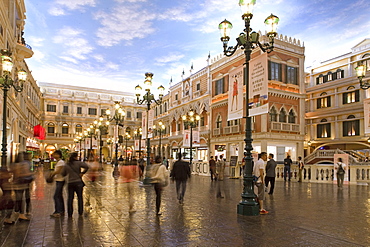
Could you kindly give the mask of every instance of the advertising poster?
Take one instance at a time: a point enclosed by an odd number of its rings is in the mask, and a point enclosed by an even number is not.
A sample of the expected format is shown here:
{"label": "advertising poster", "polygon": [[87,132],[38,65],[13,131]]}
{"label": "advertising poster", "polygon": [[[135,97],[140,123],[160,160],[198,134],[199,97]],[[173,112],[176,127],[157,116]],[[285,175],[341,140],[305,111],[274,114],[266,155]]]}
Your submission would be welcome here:
{"label": "advertising poster", "polygon": [[76,143],[76,151],[80,151],[81,150],[80,143]]}
{"label": "advertising poster", "polygon": [[[144,139],[140,140],[135,140],[134,147],[135,150],[138,151],[140,150],[141,147],[141,150],[145,149],[146,145],[146,140],[142,140]],[[141,146],[139,142],[141,141]]]}
{"label": "advertising poster", "polygon": [[85,146],[88,150],[89,149],[91,144],[90,143],[90,138],[86,138],[85,141]]}
{"label": "advertising poster", "polygon": [[186,147],[190,147],[190,130],[184,130],[183,139],[183,146]]}
{"label": "advertising poster", "polygon": [[92,149],[98,149],[98,140],[96,138],[92,138]]}
{"label": "advertising poster", "polygon": [[[344,177],[344,184],[348,184],[348,179],[349,163],[349,155],[347,154],[334,154],[334,163],[335,165],[338,161],[338,158],[342,158],[342,162],[347,166],[346,169],[346,171]],[[337,177],[336,170],[335,171],[333,166],[334,174],[334,178],[332,179],[336,182],[337,181]]]}
{"label": "advertising poster", "polygon": [[370,98],[366,98],[368,99],[364,99],[364,130],[365,134],[366,134],[370,133]]}
{"label": "advertising poster", "polygon": [[229,81],[228,102],[228,121],[242,118],[243,116],[243,78],[244,80],[243,74],[243,70],[244,66],[241,66],[229,73]]}
{"label": "advertising poster", "polygon": [[253,116],[268,113],[268,66],[267,53],[264,53],[251,60],[250,59],[249,68],[249,102],[248,100],[249,108],[249,116]]}
{"label": "advertising poster", "polygon": [[142,126],[141,124],[142,130],[142,139],[145,139],[147,136],[147,128],[146,126],[147,122],[146,118],[147,120],[147,112],[145,111],[143,112],[142,113]]}

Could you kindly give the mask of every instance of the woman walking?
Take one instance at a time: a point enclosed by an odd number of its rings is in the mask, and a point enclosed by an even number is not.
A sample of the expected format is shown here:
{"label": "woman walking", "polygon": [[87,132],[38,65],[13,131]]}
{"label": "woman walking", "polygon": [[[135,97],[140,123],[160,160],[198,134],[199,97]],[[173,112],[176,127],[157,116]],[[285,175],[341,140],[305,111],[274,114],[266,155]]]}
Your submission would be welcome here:
{"label": "woman walking", "polygon": [[64,216],[65,210],[64,200],[63,195],[63,189],[65,182],[65,177],[61,174],[64,170],[65,164],[64,160],[62,160],[62,153],[60,150],[56,150],[52,155],[56,160],[57,161],[54,172],[51,173],[50,176],[53,177],[56,182],[55,192],[53,197],[55,206],[55,210],[53,214],[50,215],[53,217],[57,217]]}
{"label": "woman walking", "polygon": [[89,168],[87,164],[78,160],[78,153],[74,152],[75,153],[71,153],[68,163],[65,165],[65,169],[62,175],[68,175],[68,200],[67,205],[68,213],[68,217],[72,217],[73,213],[73,205],[74,193],[76,193],[78,201],[78,211],[79,215],[83,215],[83,188],[85,184],[82,180],[82,176],[87,172]]}
{"label": "woman walking", "polygon": [[162,164],[162,160],[160,156],[156,156],[154,162],[156,162],[152,165],[151,172],[152,178],[151,176],[152,182],[151,182],[154,186],[154,187],[156,194],[156,214],[161,216],[162,212],[160,210],[161,198],[161,194],[163,189],[163,185],[166,183],[167,175],[166,167]]}

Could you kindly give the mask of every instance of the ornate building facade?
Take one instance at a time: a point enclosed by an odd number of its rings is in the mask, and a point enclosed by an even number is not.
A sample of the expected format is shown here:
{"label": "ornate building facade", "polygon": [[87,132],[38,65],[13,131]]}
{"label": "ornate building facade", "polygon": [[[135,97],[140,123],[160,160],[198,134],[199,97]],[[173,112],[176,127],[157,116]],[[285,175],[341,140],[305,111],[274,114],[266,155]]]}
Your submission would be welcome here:
{"label": "ornate building facade", "polygon": [[[72,151],[76,151],[76,144],[74,140],[77,136],[89,127],[95,120],[98,121],[101,115],[106,123],[106,111],[109,110],[114,113],[114,106],[115,102],[119,102],[126,115],[123,124],[119,127],[118,134],[115,130],[117,127],[113,120],[109,125],[107,133],[102,135],[102,152],[105,157],[113,158],[114,147],[113,143],[107,143],[108,139],[114,139],[114,142],[118,142],[117,135],[125,135],[127,132],[131,137],[127,142],[127,149],[128,153],[126,155],[126,141],[120,144],[118,150],[118,155],[131,156],[135,153],[134,148],[134,131],[140,127],[142,114],[145,108],[136,104],[134,94],[110,90],[94,89],[90,88],[48,83],[39,83],[43,97],[43,112],[42,123],[46,130],[46,139],[42,146],[43,151],[50,152],[56,149],[62,148]],[[81,145],[84,150],[90,149],[89,144],[95,143],[91,138],[97,139],[97,143],[99,143],[100,135],[94,135],[94,137],[90,137],[91,141],[86,140],[86,145]],[[99,154],[98,147],[92,147],[94,154]]]}
{"label": "ornate building facade", "polygon": [[[17,84],[17,71],[22,70],[27,71],[27,79],[23,85],[23,90],[17,93],[12,87],[8,92],[7,101],[8,101],[6,114],[7,118],[7,151],[8,163],[14,161],[15,156],[19,151],[36,150],[39,146],[39,140],[34,137],[34,127],[40,123],[41,113],[40,107],[41,101],[41,93],[24,59],[32,58],[33,54],[32,48],[26,43],[23,37],[23,32],[26,18],[24,1],[19,1],[5,0],[0,2],[0,49],[7,49],[12,53],[13,69],[11,77]],[[3,99],[1,102],[0,113],[3,117]],[[3,98],[3,92],[1,89],[1,98]],[[3,74],[2,69],[0,74]]]}

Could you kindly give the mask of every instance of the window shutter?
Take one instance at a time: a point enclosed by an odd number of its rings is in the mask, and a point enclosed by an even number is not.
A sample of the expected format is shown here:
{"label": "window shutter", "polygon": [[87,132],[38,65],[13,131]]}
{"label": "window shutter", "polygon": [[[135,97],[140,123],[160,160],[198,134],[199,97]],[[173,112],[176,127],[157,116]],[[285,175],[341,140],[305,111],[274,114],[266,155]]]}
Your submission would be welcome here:
{"label": "window shutter", "polygon": [[278,71],[279,75],[278,75],[279,77],[279,81],[283,82],[282,81],[282,65],[280,64],[278,64]]}
{"label": "window shutter", "polygon": [[283,69],[283,70],[285,73],[283,80],[284,83],[290,83],[288,82],[293,83],[289,81],[289,76],[288,72],[289,74],[288,67],[287,65],[282,65]]}
{"label": "window shutter", "polygon": [[318,98],[317,101],[317,109],[320,109],[321,107],[321,98]]}
{"label": "window shutter", "polygon": [[316,85],[319,85],[319,77],[317,77],[316,80]]}
{"label": "window shutter", "polygon": [[347,100],[347,93],[343,93],[342,96],[342,104],[347,104],[348,103]]}
{"label": "window shutter", "polygon": [[329,95],[327,98],[327,106],[330,107],[331,107],[331,98]]}
{"label": "window shutter", "polygon": [[344,70],[341,70],[340,74],[341,72],[341,78],[344,78]]}
{"label": "window shutter", "polygon": [[356,90],[355,93],[355,102],[359,102],[360,100],[360,94],[359,90]]}
{"label": "window shutter", "polygon": [[271,80],[271,72],[272,68],[271,65],[271,61],[268,61],[268,80]]}

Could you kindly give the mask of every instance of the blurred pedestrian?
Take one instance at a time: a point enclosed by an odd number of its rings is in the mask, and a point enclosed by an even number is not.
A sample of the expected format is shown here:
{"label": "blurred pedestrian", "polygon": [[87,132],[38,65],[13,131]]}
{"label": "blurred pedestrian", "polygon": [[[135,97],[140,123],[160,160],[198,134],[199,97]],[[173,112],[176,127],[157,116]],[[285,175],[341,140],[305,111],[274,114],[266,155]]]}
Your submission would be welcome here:
{"label": "blurred pedestrian", "polygon": [[291,164],[293,163],[290,157],[290,155],[286,155],[288,156],[284,159],[284,181],[286,181],[286,178],[288,174],[288,178],[290,182],[291,180]]}
{"label": "blurred pedestrian", "polygon": [[137,161],[139,165],[139,180],[141,181],[143,178],[145,166],[145,161],[142,156],[143,155],[140,155],[138,161]]}
{"label": "blurred pedestrian", "polygon": [[264,182],[263,184],[264,179],[265,163],[267,160],[267,154],[266,152],[262,152],[260,153],[258,161],[255,162],[253,170],[253,175],[257,178],[254,184],[257,188],[258,193],[257,194],[260,210],[260,214],[269,214],[267,213],[269,212],[264,209],[264,199],[265,195]]}
{"label": "blurred pedestrian", "polygon": [[168,177],[167,171],[165,167],[162,163],[162,160],[160,156],[156,156],[154,160],[154,164],[152,164],[151,169],[151,183],[153,184],[155,192],[156,192],[156,214],[161,216],[162,212],[160,210],[161,200],[161,196],[163,188],[166,184],[166,179],[167,181]]}
{"label": "blurred pedestrian", "polygon": [[100,159],[97,157],[91,156],[89,159],[89,161],[87,163],[89,167],[88,177],[91,182],[95,182],[96,180],[99,176],[99,169],[100,165],[98,160]]}
{"label": "blurred pedestrian", "polygon": [[304,162],[303,164],[302,158],[300,155],[298,158],[298,178],[299,176],[298,182],[302,182],[302,175],[304,167]]}
{"label": "blurred pedestrian", "polygon": [[0,186],[3,192],[3,195],[1,196],[0,205],[0,210],[2,210],[5,214],[5,218],[3,222],[5,224],[14,224],[15,222],[13,215],[14,206],[14,202],[12,198],[12,185],[10,181],[9,181],[13,175],[4,167],[0,169]]}
{"label": "blurred pedestrian", "polygon": [[65,212],[65,208],[63,194],[63,190],[65,182],[65,176],[62,175],[63,171],[64,173],[65,164],[64,160],[62,158],[62,154],[61,150],[56,150],[52,155],[53,158],[56,159],[57,163],[56,162],[55,170],[49,176],[53,177],[55,182],[56,182],[55,191],[53,198],[54,199],[55,209],[53,214],[50,215],[53,217],[58,217],[63,216]]}
{"label": "blurred pedestrian", "polygon": [[167,160],[165,156],[163,159],[163,163],[165,166],[168,171],[169,164],[168,161],[168,158]]}
{"label": "blurred pedestrian", "polygon": [[347,169],[347,165],[344,163],[343,162],[342,158],[338,158],[337,164],[336,162],[334,165],[334,170],[336,171],[337,179],[337,184],[339,188],[342,188],[346,170]]}
{"label": "blurred pedestrian", "polygon": [[220,155],[220,159],[216,162],[216,170],[218,175],[217,176],[219,181],[223,181],[224,177],[225,164],[225,160],[223,159],[223,155]]}
{"label": "blurred pedestrian", "polygon": [[70,158],[65,166],[65,169],[63,175],[68,175],[68,200],[67,205],[68,213],[68,217],[72,217],[73,213],[73,205],[74,193],[76,193],[78,201],[78,211],[79,215],[83,215],[83,188],[85,184],[82,179],[82,176],[87,172],[89,168],[87,164],[78,160],[78,152],[74,152],[70,154]]}
{"label": "blurred pedestrian", "polygon": [[15,193],[16,200],[14,210],[15,213],[19,214],[18,219],[21,220],[25,220],[29,221],[30,220],[25,214],[25,210],[23,206],[23,196],[25,199],[26,213],[29,214],[31,205],[30,196],[30,184],[34,178],[33,172],[31,172],[31,165],[30,161],[29,154],[24,152],[19,153],[15,163],[11,166],[11,170],[13,174],[13,189]]}
{"label": "blurred pedestrian", "polygon": [[267,190],[269,184],[270,182],[270,189],[268,194],[272,195],[274,190],[276,173],[276,168],[277,164],[275,160],[274,159],[274,155],[271,153],[270,152],[268,159],[269,157],[269,161],[267,163],[266,168],[265,185]]}
{"label": "blurred pedestrian", "polygon": [[137,161],[134,157],[130,162],[126,162],[123,166],[120,167],[121,180],[125,185],[125,187],[128,193],[129,199],[129,212],[132,213],[136,212],[135,208],[134,210],[135,196],[135,183],[137,180],[138,174],[138,170]]}
{"label": "blurred pedestrian", "polygon": [[174,164],[171,173],[170,177],[172,177],[172,179],[176,181],[176,186],[177,198],[180,204],[183,204],[184,196],[185,195],[187,179],[190,178],[191,174],[190,167],[190,163],[183,160],[182,159],[182,154],[178,152],[178,159]]}
{"label": "blurred pedestrian", "polygon": [[211,180],[214,181],[212,180],[217,180],[216,171],[216,163],[213,157],[214,156],[211,156],[209,161],[209,165],[211,176]]}

